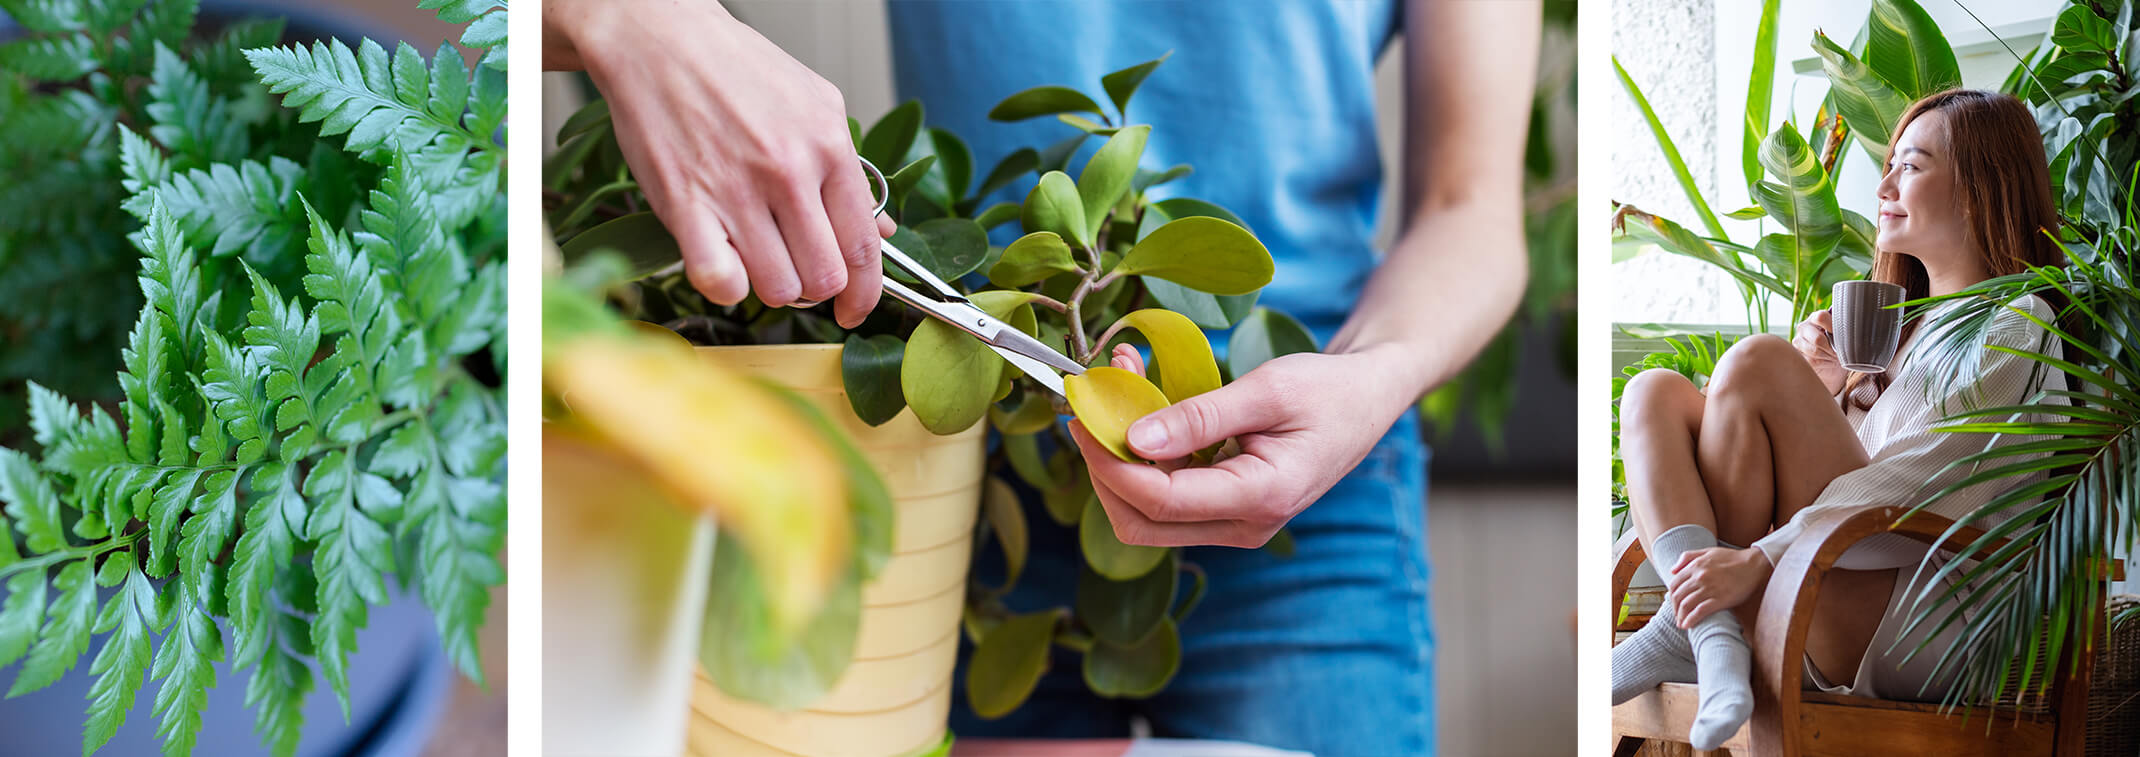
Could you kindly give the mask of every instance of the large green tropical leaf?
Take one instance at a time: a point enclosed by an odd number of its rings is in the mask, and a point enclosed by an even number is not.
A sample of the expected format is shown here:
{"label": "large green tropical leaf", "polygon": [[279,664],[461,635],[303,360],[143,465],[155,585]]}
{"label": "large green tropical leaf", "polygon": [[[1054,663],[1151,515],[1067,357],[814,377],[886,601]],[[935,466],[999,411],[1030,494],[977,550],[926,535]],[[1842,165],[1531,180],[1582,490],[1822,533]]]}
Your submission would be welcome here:
{"label": "large green tropical leaf", "polygon": [[1685,195],[1702,220],[1705,228],[1715,237],[1729,238],[1713,212],[1687,167],[1675,143],[1637,84],[1614,57],[1614,67],[1618,80],[1641,112]]}

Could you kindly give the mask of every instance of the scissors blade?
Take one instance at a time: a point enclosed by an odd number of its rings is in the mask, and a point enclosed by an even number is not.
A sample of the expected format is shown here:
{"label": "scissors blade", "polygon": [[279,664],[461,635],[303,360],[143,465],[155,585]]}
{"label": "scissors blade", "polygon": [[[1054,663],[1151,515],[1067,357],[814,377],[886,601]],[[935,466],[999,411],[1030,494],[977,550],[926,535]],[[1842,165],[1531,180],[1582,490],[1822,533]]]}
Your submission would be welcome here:
{"label": "scissors blade", "polygon": [[965,302],[945,302],[925,295],[894,279],[884,278],[884,290],[906,304],[973,336],[1046,388],[1063,396],[1062,382],[1058,372],[1073,375],[1085,373],[1084,366],[975,306]]}
{"label": "scissors blade", "polygon": [[881,242],[881,252],[902,270],[918,279],[931,288],[940,296],[936,299],[958,302],[965,302],[966,298],[950,285],[901,251],[887,239]]}

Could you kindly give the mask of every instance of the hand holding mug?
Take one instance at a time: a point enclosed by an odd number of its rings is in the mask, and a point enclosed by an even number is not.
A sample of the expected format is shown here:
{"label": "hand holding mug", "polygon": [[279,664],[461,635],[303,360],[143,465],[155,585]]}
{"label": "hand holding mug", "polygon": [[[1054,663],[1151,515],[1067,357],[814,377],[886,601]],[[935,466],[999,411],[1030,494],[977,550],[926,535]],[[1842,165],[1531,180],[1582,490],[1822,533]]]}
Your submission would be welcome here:
{"label": "hand holding mug", "polygon": [[1805,358],[1826,389],[1832,394],[1840,391],[1847,376],[1847,372],[1840,363],[1834,350],[1832,336],[1833,325],[1831,311],[1824,309],[1814,313],[1797,325],[1792,343]]}

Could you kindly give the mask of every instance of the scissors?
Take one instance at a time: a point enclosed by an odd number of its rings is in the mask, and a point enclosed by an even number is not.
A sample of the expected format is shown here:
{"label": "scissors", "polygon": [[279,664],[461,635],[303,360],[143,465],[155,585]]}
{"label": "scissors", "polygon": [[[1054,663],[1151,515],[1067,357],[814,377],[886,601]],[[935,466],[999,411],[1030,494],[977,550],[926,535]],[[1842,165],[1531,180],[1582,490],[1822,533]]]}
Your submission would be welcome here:
{"label": "scissors", "polygon": [[[884,291],[907,305],[973,336],[1008,362],[1058,396],[1064,396],[1062,377],[1056,373],[1082,375],[1086,367],[976,306],[955,289],[886,240],[881,243],[882,253],[888,264],[883,282]],[[883,213],[889,200],[889,183],[879,169],[866,159],[861,159],[862,166],[872,179],[872,193],[877,199],[872,216]],[[894,265],[923,284],[928,291],[919,291],[890,276],[890,265]]]}

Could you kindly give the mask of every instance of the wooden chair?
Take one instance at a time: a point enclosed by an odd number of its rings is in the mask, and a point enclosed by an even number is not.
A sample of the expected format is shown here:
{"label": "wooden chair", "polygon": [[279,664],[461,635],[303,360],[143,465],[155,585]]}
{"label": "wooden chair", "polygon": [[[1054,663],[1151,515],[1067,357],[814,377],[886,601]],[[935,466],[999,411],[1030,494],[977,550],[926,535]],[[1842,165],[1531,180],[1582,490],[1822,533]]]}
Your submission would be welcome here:
{"label": "wooden chair", "polygon": [[[1823,578],[1849,546],[1879,533],[1899,534],[1955,553],[1984,532],[1967,528],[1942,544],[1939,539],[1953,521],[1924,512],[1896,524],[1907,508],[1883,507],[1816,518],[1783,556],[1766,587],[1758,621],[1750,631],[1755,709],[1749,723],[1723,745],[1733,756],[1786,757],[1890,755],[2078,757],[2083,752],[2093,646],[2077,669],[2061,662],[2044,711],[2025,711],[2010,706],[1961,708],[1942,714],[1938,705],[1835,695],[1802,688],[1802,663],[1813,606]],[[1685,743],[1699,697],[1694,684],[1668,684],[1613,708],[1614,757],[1633,757],[1646,741]],[[1632,528],[1617,546],[1612,587],[1614,612],[1621,607],[1633,574],[1646,558]],[[2122,580],[2122,564],[2108,578]]]}

